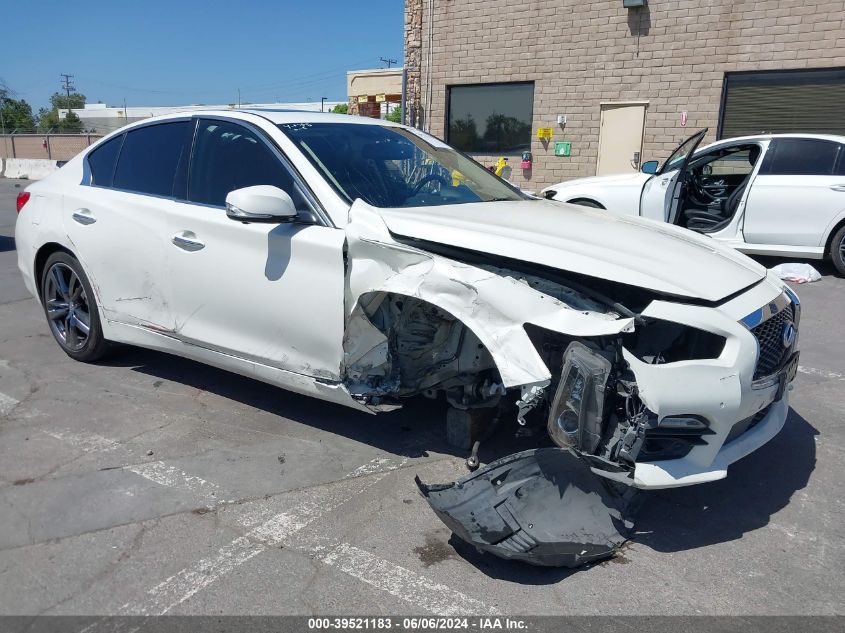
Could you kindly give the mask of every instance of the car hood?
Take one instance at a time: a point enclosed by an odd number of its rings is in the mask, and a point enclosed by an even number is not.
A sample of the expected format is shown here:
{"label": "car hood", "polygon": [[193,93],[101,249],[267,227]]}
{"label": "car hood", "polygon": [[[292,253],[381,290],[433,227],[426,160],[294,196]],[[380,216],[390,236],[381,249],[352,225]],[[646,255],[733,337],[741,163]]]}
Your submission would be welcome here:
{"label": "car hood", "polygon": [[637,185],[641,186],[653,176],[639,172],[580,178],[562,182],[545,188],[541,191],[552,190],[557,190],[572,186],[588,186],[592,185],[605,186],[630,186]]}
{"label": "car hood", "polygon": [[525,201],[505,201],[442,206],[379,210],[389,230],[394,234],[533,263],[644,288],[666,294],[709,301],[719,301],[765,278],[765,269],[745,256],[704,236],[670,225],[644,219],[610,214],[606,211],[546,200]]}

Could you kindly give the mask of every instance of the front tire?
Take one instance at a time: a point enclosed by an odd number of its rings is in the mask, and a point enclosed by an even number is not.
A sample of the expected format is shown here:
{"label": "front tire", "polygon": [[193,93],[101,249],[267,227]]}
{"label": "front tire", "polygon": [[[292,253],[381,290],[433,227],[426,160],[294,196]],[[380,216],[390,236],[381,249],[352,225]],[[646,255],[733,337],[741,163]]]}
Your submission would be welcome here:
{"label": "front tire", "polygon": [[49,256],[44,266],[41,284],[42,303],[52,334],[63,351],[73,359],[83,362],[93,362],[102,357],[108,350],[108,343],[104,338],[94,292],[78,260],[66,252],[56,252]]}
{"label": "front tire", "polygon": [[843,225],[835,234],[831,242],[830,251],[830,255],[834,265],[837,270],[839,275],[845,277],[845,225]]}

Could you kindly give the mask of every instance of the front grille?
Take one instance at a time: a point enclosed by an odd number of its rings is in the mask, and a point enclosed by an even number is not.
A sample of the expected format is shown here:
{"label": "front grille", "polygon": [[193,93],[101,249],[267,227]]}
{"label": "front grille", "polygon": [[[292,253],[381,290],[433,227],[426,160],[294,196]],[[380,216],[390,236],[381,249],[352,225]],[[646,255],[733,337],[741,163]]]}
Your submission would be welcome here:
{"label": "front grille", "polygon": [[773,316],[758,325],[751,330],[759,343],[759,356],[754,375],[755,380],[759,378],[771,375],[781,368],[788,357],[789,348],[785,347],[783,341],[784,329],[787,323],[794,321],[793,305],[789,305]]}

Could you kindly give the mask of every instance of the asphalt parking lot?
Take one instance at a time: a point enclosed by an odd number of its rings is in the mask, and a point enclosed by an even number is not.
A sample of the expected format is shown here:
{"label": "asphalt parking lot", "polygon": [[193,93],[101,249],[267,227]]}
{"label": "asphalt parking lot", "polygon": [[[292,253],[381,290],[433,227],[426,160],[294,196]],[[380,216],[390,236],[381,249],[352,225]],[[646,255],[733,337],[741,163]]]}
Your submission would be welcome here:
{"label": "asphalt parking lot", "polygon": [[842,335],[845,282],[822,264],[823,280],[797,289],[803,304],[801,368],[791,397],[792,412],[783,431],[766,446],[732,467],[726,480],[697,487],[651,493],[640,514],[635,537],[619,558],[579,571],[534,568],[475,553],[453,538],[416,491],[414,474],[429,482],[447,482],[464,473],[463,456],[444,444],[444,411],[439,405],[417,401],[399,412],[374,417],[289,393],[233,374],[155,352],[124,347],[104,362],[86,366],[68,359],[53,341],[38,303],[27,294],[16,267],[14,197],[27,182],[0,179],[0,611],[4,614],[460,614],[841,614],[845,609],[845,551],[843,497],[845,483],[845,339]]}

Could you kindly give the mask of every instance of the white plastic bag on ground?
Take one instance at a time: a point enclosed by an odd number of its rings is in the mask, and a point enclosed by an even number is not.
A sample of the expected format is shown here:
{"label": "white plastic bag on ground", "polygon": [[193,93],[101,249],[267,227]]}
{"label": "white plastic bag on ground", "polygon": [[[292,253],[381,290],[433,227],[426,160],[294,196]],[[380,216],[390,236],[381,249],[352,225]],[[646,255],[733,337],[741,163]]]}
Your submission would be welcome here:
{"label": "white plastic bag on ground", "polygon": [[780,279],[797,283],[807,283],[817,281],[821,279],[821,275],[814,267],[809,264],[803,263],[783,263],[775,266],[771,269]]}

